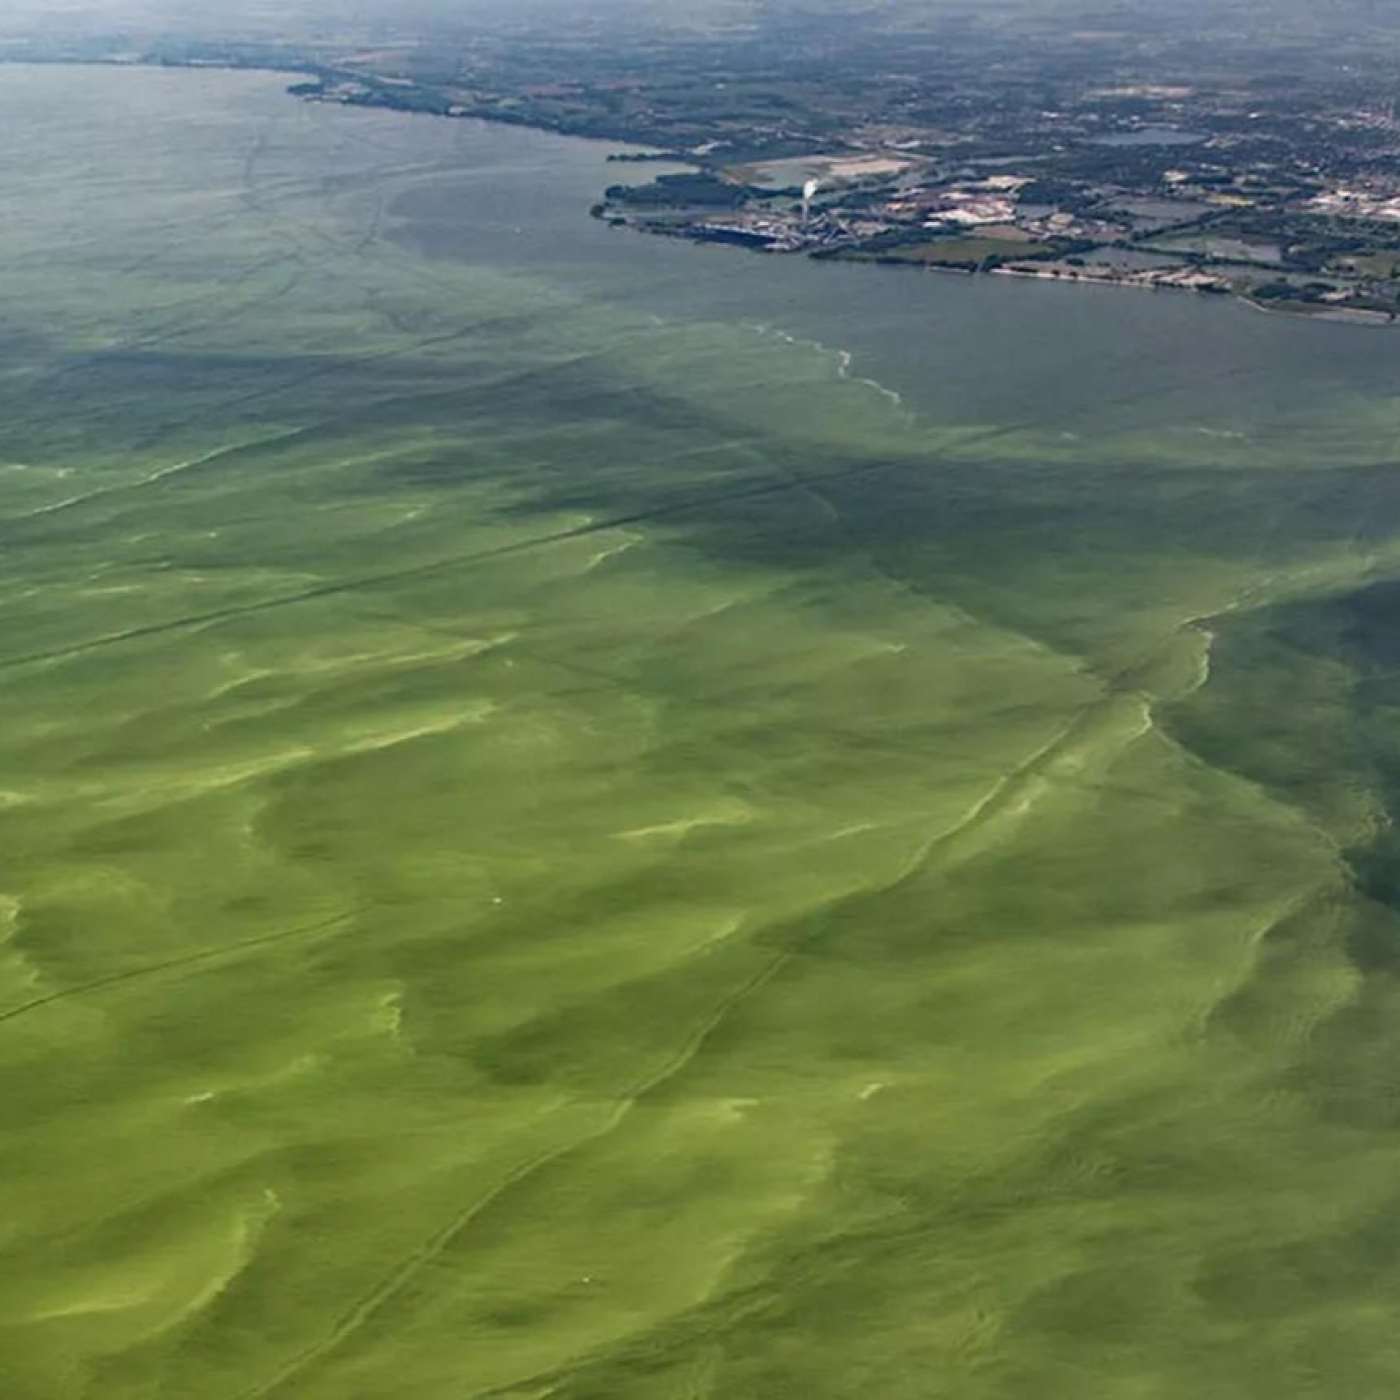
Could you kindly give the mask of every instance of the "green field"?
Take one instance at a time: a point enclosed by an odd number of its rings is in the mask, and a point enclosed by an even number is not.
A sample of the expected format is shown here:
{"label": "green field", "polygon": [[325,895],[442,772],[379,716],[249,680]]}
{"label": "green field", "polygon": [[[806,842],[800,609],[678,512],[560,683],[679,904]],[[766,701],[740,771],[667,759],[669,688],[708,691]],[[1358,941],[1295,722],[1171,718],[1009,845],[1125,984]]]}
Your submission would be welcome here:
{"label": "green field", "polygon": [[[971,235],[965,236],[954,235],[911,244],[899,244],[870,255],[886,261],[903,262],[919,265],[932,265],[981,263],[988,258],[1006,259],[1045,256],[1047,249],[1042,245],[1036,248],[1029,240],[1004,237]],[[859,255],[851,255],[856,260],[860,260]]]}
{"label": "green field", "polygon": [[[0,262],[0,1385],[5,1400],[700,1400],[1178,1400],[1393,1397],[1400,1383],[1400,857],[1391,822],[1400,787],[1400,410],[1391,337],[1174,298],[940,278],[925,309],[884,269],[794,266],[611,233],[584,217],[603,153],[531,133],[298,106],[266,76],[0,69],[0,111],[13,133]],[[928,389],[903,399],[806,335],[825,316],[865,317]],[[1104,327],[1158,344],[1157,359],[1135,370]],[[429,238],[423,194],[450,184],[457,202]]]}

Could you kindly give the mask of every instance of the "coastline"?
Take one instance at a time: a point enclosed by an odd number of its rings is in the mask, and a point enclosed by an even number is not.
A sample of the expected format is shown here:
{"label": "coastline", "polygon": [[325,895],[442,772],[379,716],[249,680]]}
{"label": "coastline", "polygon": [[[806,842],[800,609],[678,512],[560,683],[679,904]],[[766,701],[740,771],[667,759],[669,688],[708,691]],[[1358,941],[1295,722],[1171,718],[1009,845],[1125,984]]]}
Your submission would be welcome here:
{"label": "coastline", "polygon": [[[358,74],[314,59],[240,62],[230,56],[178,58],[154,55],[106,57],[19,55],[0,51],[0,65],[93,67],[266,74],[286,81],[284,95],[301,102],[458,120],[469,120],[542,132],[556,136],[623,147],[608,157],[619,164],[688,164],[703,170],[703,162],[621,131],[585,132],[519,115],[449,103],[417,86],[376,88],[361,100],[332,94],[332,82],[388,82],[374,74]],[[982,268],[893,257],[855,247],[778,249],[739,237],[693,236],[683,225],[672,230],[646,228],[626,219],[606,220],[603,203],[595,202],[587,213],[626,231],[765,253],[801,252],[812,261],[864,263],[973,277],[986,274],[1044,282],[1156,291],[1189,292],[1236,301],[1260,312],[1377,329],[1400,325],[1400,314],[1369,307],[1330,306],[1321,302],[1286,298],[1258,299],[1225,283],[1149,280],[1128,276],[1085,274],[1083,270],[1043,271],[1003,264]],[[434,100],[409,102],[403,99],[410,93]],[[1172,269],[1200,278],[1200,270]]]}

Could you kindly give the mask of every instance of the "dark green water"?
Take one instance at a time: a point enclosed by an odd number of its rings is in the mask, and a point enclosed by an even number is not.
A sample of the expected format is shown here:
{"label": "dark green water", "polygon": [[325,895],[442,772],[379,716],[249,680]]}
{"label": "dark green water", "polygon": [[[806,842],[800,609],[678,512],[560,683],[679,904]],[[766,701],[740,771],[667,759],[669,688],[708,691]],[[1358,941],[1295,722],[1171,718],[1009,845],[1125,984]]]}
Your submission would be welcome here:
{"label": "dark green water", "polygon": [[0,1391],[23,1400],[849,1397],[982,1399],[1393,1396],[1400,1199],[1397,811],[1400,338],[1384,331],[1266,316],[1220,300],[812,264],[643,239],[585,217],[611,172],[604,149],[534,133],[297,104],[272,76],[3,68],[0,304]]}

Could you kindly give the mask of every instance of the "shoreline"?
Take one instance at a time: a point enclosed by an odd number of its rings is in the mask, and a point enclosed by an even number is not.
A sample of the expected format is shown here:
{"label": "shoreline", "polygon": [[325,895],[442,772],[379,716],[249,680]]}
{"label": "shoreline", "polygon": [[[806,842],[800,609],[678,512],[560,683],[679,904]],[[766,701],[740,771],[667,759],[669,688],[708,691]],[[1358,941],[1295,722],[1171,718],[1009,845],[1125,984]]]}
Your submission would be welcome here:
{"label": "shoreline", "polygon": [[[683,153],[667,150],[634,136],[569,131],[552,124],[494,113],[448,107],[441,110],[389,101],[353,101],[325,95],[325,82],[334,76],[362,82],[364,77],[308,59],[300,63],[237,62],[227,58],[177,60],[145,56],[133,58],[19,56],[0,51],[0,66],[92,67],[197,72],[256,73],[286,81],[283,95],[302,103],[459,121],[466,120],[533,131],[557,137],[625,148],[608,156],[619,163],[691,163]],[[1044,272],[1001,265],[986,269],[924,263],[849,250],[798,249],[811,261],[867,264],[970,277],[993,275],[1050,283],[1152,291],[1189,292],[1239,303],[1257,312],[1377,329],[1400,326],[1400,313],[1365,307],[1330,306],[1324,303],[1284,299],[1268,304],[1227,286],[1140,281],[1126,278]],[[682,230],[668,236],[685,241],[766,253],[780,251],[735,240],[690,237]],[[656,236],[660,233],[624,221],[620,227],[628,233]],[[595,203],[588,213],[596,216],[600,205]]]}

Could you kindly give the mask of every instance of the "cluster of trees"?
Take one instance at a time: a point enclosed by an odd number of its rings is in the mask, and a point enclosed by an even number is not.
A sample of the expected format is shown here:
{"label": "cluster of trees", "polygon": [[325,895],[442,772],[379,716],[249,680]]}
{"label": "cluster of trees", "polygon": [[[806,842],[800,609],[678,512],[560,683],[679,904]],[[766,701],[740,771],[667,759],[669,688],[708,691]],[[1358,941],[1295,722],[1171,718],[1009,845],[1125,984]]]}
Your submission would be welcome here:
{"label": "cluster of trees", "polygon": [[663,174],[652,182],[642,186],[614,185],[607,188],[604,198],[611,204],[637,208],[702,208],[733,209],[743,206],[753,192],[746,186],[726,182],[705,171]]}

